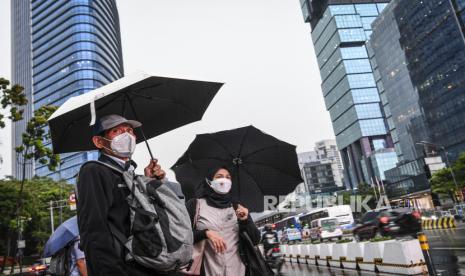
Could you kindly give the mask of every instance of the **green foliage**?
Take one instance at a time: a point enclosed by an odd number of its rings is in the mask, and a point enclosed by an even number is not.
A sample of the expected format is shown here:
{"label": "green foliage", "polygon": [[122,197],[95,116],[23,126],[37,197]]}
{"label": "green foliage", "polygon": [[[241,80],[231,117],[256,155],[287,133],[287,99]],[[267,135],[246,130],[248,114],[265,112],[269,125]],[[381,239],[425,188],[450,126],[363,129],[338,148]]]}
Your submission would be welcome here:
{"label": "green foliage", "polygon": [[[48,208],[50,200],[66,200],[73,190],[74,186],[63,182],[55,182],[48,178],[34,178],[25,182],[23,194],[23,208],[21,208],[20,217],[24,218],[24,238],[26,241],[25,255],[36,255],[42,253],[44,245],[51,233],[50,224],[50,212]],[[17,230],[17,224],[15,210],[15,203],[17,199],[21,184],[21,182],[16,180],[0,180],[0,252],[5,252],[6,243],[7,243],[8,232],[12,230]],[[73,211],[65,207],[62,214],[63,221],[74,215]],[[59,210],[55,209],[53,214],[56,227],[60,221],[60,215]],[[13,240],[11,246],[15,246]]]}
{"label": "green foliage", "polygon": [[451,174],[451,170],[453,170],[457,182],[458,188],[463,188],[465,183],[465,152],[460,155],[451,168],[444,168],[438,171],[433,174],[430,180],[431,188],[432,192],[442,195],[447,195],[451,197],[451,199],[456,200],[454,193],[456,192],[456,187]]}
{"label": "green foliage", "polygon": [[370,242],[379,242],[383,241],[392,240],[393,238],[389,236],[380,236],[382,237],[377,237],[370,239]]}
{"label": "green foliage", "polygon": [[337,241],[335,242],[339,244],[345,243],[348,243],[353,241],[354,240],[349,238],[345,238]]}
{"label": "green foliage", "polygon": [[[8,118],[14,122],[22,120],[24,111],[21,107],[26,105],[28,101],[24,92],[24,88],[21,86],[16,84],[10,87],[10,83],[7,79],[0,77],[0,96],[1,98],[0,103],[2,108],[5,109],[9,108],[10,113]],[[0,114],[0,128],[5,128],[4,115]]]}
{"label": "green foliage", "polygon": [[53,172],[59,164],[59,155],[55,155],[50,147],[46,147],[44,144],[45,141],[49,141],[51,137],[46,127],[48,126],[47,120],[58,107],[53,106],[43,106],[34,111],[34,116],[27,124],[26,131],[22,136],[22,144],[14,149],[19,154],[26,160],[34,159],[44,165],[48,165],[48,168]]}

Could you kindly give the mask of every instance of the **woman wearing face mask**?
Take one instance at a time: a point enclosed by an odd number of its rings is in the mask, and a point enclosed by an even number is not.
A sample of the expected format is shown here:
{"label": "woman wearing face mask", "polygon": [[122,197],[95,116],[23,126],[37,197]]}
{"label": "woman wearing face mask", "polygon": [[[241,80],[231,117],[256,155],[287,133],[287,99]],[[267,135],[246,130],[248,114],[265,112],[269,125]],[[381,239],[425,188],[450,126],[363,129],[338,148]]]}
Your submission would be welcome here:
{"label": "woman wearing face mask", "polygon": [[201,270],[201,275],[212,276],[220,275],[227,276],[241,276],[245,275],[245,266],[239,252],[240,244],[239,233],[245,230],[254,244],[258,244],[260,237],[259,231],[253,222],[246,207],[232,203],[231,187],[235,184],[231,182],[231,176],[228,170],[220,167],[211,170],[204,183],[202,192],[199,198],[188,201],[186,205],[190,215],[194,234],[194,244],[201,242],[206,240],[203,252],[203,256]]}

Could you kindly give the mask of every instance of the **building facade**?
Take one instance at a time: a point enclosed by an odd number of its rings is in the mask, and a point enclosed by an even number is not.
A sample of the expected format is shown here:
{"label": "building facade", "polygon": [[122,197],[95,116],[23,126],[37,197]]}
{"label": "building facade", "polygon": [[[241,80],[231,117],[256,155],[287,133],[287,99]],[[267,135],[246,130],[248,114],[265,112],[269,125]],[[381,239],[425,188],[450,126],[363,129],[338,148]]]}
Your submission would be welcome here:
{"label": "building facade", "polygon": [[[30,39],[21,45],[14,45],[14,49],[23,46],[30,50],[24,57],[30,59],[28,67],[24,67],[24,71],[30,72],[29,81],[30,88],[32,92],[29,99],[32,111],[44,105],[53,105],[58,106],[64,103],[68,98],[82,94],[121,78],[124,74],[118,13],[115,0],[90,0],[46,1],[42,0],[20,1],[13,0],[11,4],[14,9],[18,9],[23,16],[15,27],[28,29]],[[72,181],[80,166],[85,161],[96,158],[96,152],[61,154],[61,165],[56,172],[50,172],[47,167],[37,162],[34,165],[34,175],[45,176]],[[18,142],[23,122],[14,127],[15,144]],[[14,56],[13,61],[13,67],[18,63],[19,58]],[[19,18],[12,16],[13,22]],[[15,34],[16,29],[11,33]]]}
{"label": "building facade", "polygon": [[[32,57],[31,30],[30,25],[31,17],[30,18],[31,11],[30,10],[31,0],[11,0],[11,56],[12,65],[11,72],[12,75],[11,84],[19,84],[24,87],[24,92],[28,100],[28,104],[24,107],[23,122],[12,123],[12,174],[16,179],[21,179],[23,174],[22,164],[24,163],[22,159],[16,153],[14,149],[22,144],[22,134],[26,129],[26,122],[32,118]],[[25,163],[25,178],[31,178],[34,174],[33,165],[30,161]]]}
{"label": "building facade", "polygon": [[373,31],[370,40],[370,44],[373,49],[378,72],[377,76],[384,90],[381,99],[384,104],[384,108],[399,163],[393,168],[385,172],[386,176],[385,187],[388,197],[392,200],[404,198],[424,197],[425,192],[429,191],[429,185],[424,169],[425,165],[422,146],[415,143],[429,140],[420,103],[418,91],[412,82],[409,72],[407,59],[400,43],[401,36],[393,10],[398,6],[400,0],[392,0],[377,19],[372,23]]}
{"label": "building facade", "polygon": [[340,155],[335,140],[323,140],[315,143],[314,151],[299,153],[298,156],[299,163],[304,181],[304,187],[301,187],[297,194],[302,193],[307,193],[311,195],[328,194],[345,189],[343,175],[343,167]]}
{"label": "building facade", "polygon": [[377,84],[366,43],[372,32],[371,24],[385,7],[389,1],[365,0],[300,0],[305,21],[311,24],[311,33],[322,81],[321,85],[326,107],[329,112],[336,137],[337,145],[340,150],[343,165],[345,169],[345,177],[348,188],[356,188],[358,184],[363,182],[373,184],[377,179],[384,180],[384,171],[392,168],[397,163],[397,159],[381,102],[379,88]]}
{"label": "building facade", "polygon": [[[387,177],[386,190],[391,199],[405,199],[414,200],[424,205],[431,200],[429,194],[428,171],[432,171],[428,160],[437,155],[447,155],[452,160],[456,159],[461,152],[465,151],[465,121],[463,120],[465,113],[464,68],[465,52],[464,27],[464,16],[465,0],[445,1],[428,0],[424,1],[392,0],[379,17],[373,23],[373,31],[371,41],[390,110],[394,127],[392,135],[399,161],[396,167],[386,172]],[[434,143],[429,145],[422,145],[423,142]],[[445,146],[445,151],[440,150]]]}
{"label": "building facade", "polygon": [[428,131],[428,141],[445,147],[448,157],[452,161],[458,158],[459,154],[465,151],[465,40],[464,32],[465,24],[465,0],[457,0],[443,1],[439,0],[430,0],[426,1],[399,1],[393,11],[400,34],[399,42],[405,54],[409,74],[414,87],[418,90],[419,103],[423,112],[426,127]]}

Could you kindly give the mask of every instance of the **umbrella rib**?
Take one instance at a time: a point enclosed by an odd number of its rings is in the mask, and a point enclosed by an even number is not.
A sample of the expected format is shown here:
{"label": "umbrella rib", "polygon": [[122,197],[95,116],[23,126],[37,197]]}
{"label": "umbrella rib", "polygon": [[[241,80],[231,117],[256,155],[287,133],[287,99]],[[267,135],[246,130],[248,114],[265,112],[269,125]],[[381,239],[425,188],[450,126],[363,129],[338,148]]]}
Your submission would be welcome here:
{"label": "umbrella rib", "polygon": [[245,129],[247,130],[246,131],[243,137],[242,138],[239,149],[240,149],[239,155],[242,159],[241,152],[242,154],[243,145],[248,134],[250,129],[250,127],[249,127]]}
{"label": "umbrella rib", "polygon": [[[193,159],[189,158],[190,161],[195,161],[210,160],[215,160],[224,162],[228,162],[228,160],[219,158],[211,157],[204,157],[206,158]],[[193,164],[195,163],[191,162],[189,163]]]}
{"label": "umbrella rib", "polygon": [[[262,188],[258,183],[254,176],[250,173],[250,171],[243,166],[241,168],[244,170],[255,183],[258,188],[259,188],[262,193],[264,193]],[[238,171],[238,179],[239,177],[239,169]],[[239,182],[239,186],[240,188],[240,184]]]}
{"label": "umbrella rib", "polygon": [[254,154],[267,150],[274,148],[281,147],[286,147],[290,145],[274,145],[272,146],[271,146],[259,149],[250,153],[247,153],[249,154],[243,156],[242,158],[246,158]]}
{"label": "umbrella rib", "polygon": [[[98,108],[96,109],[98,110],[103,108],[110,104],[112,104],[119,99],[120,99],[124,96],[116,95],[114,99],[110,100]],[[87,113],[83,113],[84,115],[75,120],[72,121],[79,121],[87,117],[88,115]],[[108,96],[110,96],[109,94]]]}
{"label": "umbrella rib", "polygon": [[229,154],[232,157],[230,158],[235,158],[235,156],[233,156],[229,150],[220,142],[216,139],[211,136],[213,135],[205,135],[204,137],[214,141],[215,142],[221,147],[225,150],[225,152]]}
{"label": "umbrella rib", "polygon": [[169,99],[157,97],[149,96],[140,94],[135,91],[129,91],[130,94],[132,94],[137,97],[141,97],[149,100],[156,101],[158,100],[165,101],[169,102],[173,104],[178,105],[184,108],[184,109],[192,114],[197,117],[199,115],[187,106],[182,103]]}

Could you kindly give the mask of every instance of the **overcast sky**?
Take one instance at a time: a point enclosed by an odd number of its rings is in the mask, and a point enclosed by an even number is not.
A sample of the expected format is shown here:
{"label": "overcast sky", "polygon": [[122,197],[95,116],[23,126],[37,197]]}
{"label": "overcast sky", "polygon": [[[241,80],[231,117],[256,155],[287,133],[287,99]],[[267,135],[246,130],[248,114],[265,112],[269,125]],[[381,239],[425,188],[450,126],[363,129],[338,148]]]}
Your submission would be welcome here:
{"label": "overcast sky", "polygon": [[[298,146],[298,151],[312,150],[316,141],[334,137],[328,113],[325,109],[320,86],[321,81],[310,36],[310,26],[303,22],[298,0],[199,0],[195,1],[189,0],[117,0],[120,18],[125,75],[140,70],[166,76],[187,76],[210,81],[220,81],[226,83],[214,99],[201,122],[194,123],[150,140],[151,148],[164,168],[170,167],[184,151],[197,133],[213,132],[252,124],[270,134]],[[10,77],[10,0],[0,0],[0,76]],[[11,174],[10,129],[5,129],[0,134],[3,144],[0,151],[5,161],[1,174]],[[143,167],[149,158],[144,145],[140,143],[133,158]]]}

